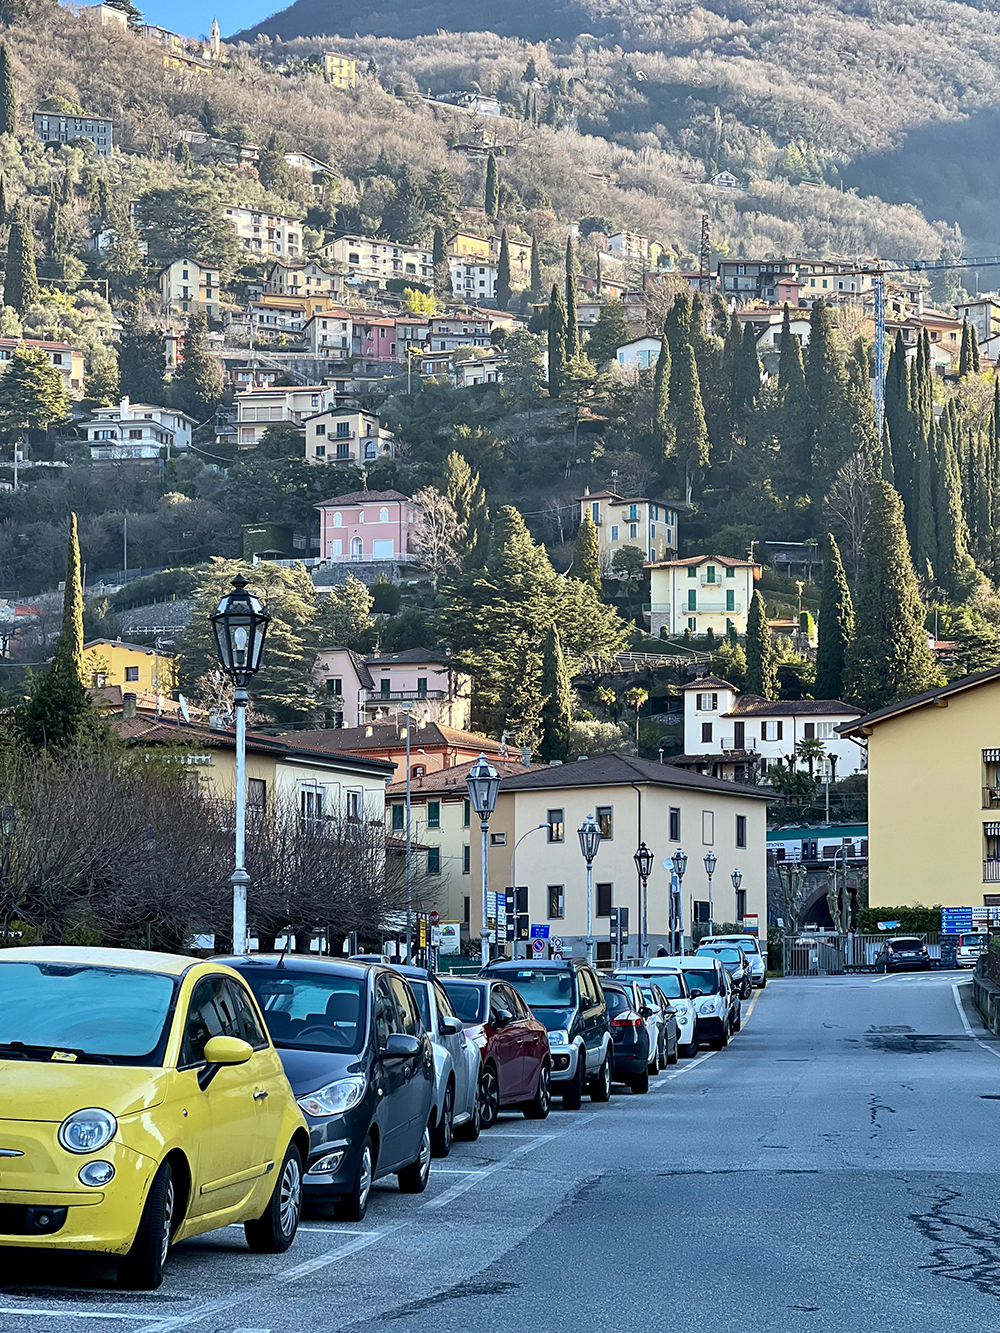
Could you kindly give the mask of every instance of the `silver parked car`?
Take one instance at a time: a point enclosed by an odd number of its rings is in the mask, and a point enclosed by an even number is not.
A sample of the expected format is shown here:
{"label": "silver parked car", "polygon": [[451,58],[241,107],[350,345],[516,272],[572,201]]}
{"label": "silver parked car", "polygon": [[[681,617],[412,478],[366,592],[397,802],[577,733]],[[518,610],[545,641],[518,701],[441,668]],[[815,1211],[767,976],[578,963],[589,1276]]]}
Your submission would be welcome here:
{"label": "silver parked car", "polygon": [[714,945],[728,945],[739,947],[746,955],[750,966],[752,984],[762,989],[767,985],[767,968],[765,955],[756,936],[744,935],[713,936],[705,938],[700,942],[701,946]]}
{"label": "silver parked car", "polygon": [[450,1151],[453,1136],[470,1141],[479,1138],[481,1123],[480,1085],[481,1055],[477,1045],[467,1034],[438,978],[428,970],[414,966],[398,965],[393,968],[406,978],[416,1000],[424,1026],[431,1038],[435,1068],[435,1132],[432,1144],[433,1155],[444,1158]]}

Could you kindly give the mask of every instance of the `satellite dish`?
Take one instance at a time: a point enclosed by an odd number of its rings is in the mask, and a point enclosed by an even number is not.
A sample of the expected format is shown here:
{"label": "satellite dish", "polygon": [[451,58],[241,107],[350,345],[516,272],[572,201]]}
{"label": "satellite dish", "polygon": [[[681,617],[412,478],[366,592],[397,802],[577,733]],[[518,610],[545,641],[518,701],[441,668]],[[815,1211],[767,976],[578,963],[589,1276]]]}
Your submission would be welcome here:
{"label": "satellite dish", "polygon": [[183,695],[178,695],[179,710],[181,715],[186,724],[191,722],[188,704]]}

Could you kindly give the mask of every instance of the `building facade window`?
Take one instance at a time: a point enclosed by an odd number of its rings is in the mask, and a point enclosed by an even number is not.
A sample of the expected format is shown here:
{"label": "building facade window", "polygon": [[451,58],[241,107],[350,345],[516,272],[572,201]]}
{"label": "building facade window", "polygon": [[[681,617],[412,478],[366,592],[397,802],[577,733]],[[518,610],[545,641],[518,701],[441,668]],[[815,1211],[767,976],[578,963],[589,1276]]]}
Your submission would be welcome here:
{"label": "building facade window", "polygon": [[713,738],[713,724],[710,722],[703,722],[701,725],[701,737],[702,743],[711,743]]}
{"label": "building facade window", "polygon": [[609,806],[605,806],[596,808],[596,821],[600,825],[602,841],[608,841],[613,840],[613,807]]}
{"label": "building facade window", "polygon": [[548,885],[547,890],[547,915],[549,919],[560,920],[564,918],[564,885]]}
{"label": "building facade window", "polygon": [[709,810],[702,810],[702,844],[708,846],[714,845],[714,812]]}
{"label": "building facade window", "polygon": [[393,804],[391,808],[391,827],[393,832],[399,832],[405,830],[405,806],[401,804]]}
{"label": "building facade window", "polygon": [[439,829],[441,825],[440,816],[441,805],[439,801],[428,801],[427,806],[427,827],[430,829]]}
{"label": "building facade window", "polygon": [[470,845],[467,844],[463,846],[462,863],[462,874],[470,874],[471,866],[471,856]]}
{"label": "building facade window", "polygon": [[746,816],[742,815],[736,815],[736,848],[746,848],[747,844],[747,825]]}
{"label": "building facade window", "polygon": [[125,678],[126,682],[138,682],[139,678],[139,668],[136,666],[125,668]]}
{"label": "building facade window", "polygon": [[681,810],[678,808],[669,808],[669,841],[675,843],[679,843],[681,839]]}
{"label": "building facade window", "polygon": [[439,847],[432,847],[428,849],[427,858],[427,868],[428,874],[441,874],[441,851]]}
{"label": "building facade window", "polygon": [[565,839],[564,809],[548,809],[547,814],[547,822],[548,826],[547,839],[548,843],[562,843]]}
{"label": "building facade window", "polygon": [[596,916],[609,918],[613,901],[613,883],[597,883],[596,888]]}
{"label": "building facade window", "polygon": [[736,898],[736,920],[741,923],[746,915],[746,890],[741,888],[736,890],[735,896]]}

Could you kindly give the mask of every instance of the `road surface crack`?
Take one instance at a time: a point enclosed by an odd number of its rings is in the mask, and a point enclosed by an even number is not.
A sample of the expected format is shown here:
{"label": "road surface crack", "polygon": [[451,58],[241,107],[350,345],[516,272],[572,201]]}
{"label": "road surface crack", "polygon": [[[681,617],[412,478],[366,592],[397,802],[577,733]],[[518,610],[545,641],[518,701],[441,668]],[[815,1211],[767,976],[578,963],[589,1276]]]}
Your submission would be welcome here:
{"label": "road surface crack", "polygon": [[962,1197],[961,1192],[942,1185],[938,1187],[938,1199],[925,1213],[911,1213],[910,1218],[920,1232],[933,1245],[930,1262],[921,1266],[927,1271],[948,1279],[969,1283],[981,1292],[994,1297],[1000,1296],[1000,1225],[992,1219],[968,1215],[952,1210],[956,1201]]}

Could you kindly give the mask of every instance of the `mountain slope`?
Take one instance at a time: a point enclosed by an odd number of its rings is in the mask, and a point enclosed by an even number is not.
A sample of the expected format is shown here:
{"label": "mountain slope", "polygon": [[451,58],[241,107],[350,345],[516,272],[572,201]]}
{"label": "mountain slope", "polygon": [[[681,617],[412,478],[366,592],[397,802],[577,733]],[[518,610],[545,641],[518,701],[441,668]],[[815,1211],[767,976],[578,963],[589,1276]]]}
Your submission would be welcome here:
{"label": "mountain slope", "polygon": [[422,4],[394,4],[392,0],[375,0],[375,6],[362,14],[357,6],[342,0],[296,0],[291,6],[234,35],[231,41],[252,41],[260,34],[287,39],[324,33],[357,33],[376,36],[409,38],[442,30],[457,32],[493,31],[502,36],[516,37],[531,41],[558,39],[571,40],[584,32],[610,31],[606,22],[589,17],[584,6],[573,3],[558,3],[542,7],[527,0],[515,0],[501,7],[484,0],[427,0]]}

